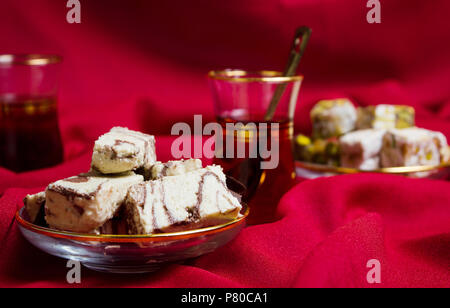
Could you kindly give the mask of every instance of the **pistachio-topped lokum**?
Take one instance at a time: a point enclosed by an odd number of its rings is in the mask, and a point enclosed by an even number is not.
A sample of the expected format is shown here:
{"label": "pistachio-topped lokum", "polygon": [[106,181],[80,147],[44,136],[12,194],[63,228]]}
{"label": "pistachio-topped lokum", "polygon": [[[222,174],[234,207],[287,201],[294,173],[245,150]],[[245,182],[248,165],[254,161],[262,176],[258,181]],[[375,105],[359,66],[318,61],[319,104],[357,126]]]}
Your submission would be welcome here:
{"label": "pistachio-topped lokum", "polygon": [[323,100],[317,103],[311,112],[311,116],[313,128],[313,138],[316,139],[320,138],[325,139],[332,137],[337,137],[347,133],[355,129],[357,114],[356,109],[350,101],[346,99],[338,99],[334,100]]}
{"label": "pistachio-topped lokum", "polygon": [[377,170],[380,166],[380,153],[382,146],[383,137],[387,131],[383,130],[368,129],[366,130],[360,130],[345,135],[340,138],[341,161],[342,167],[354,168],[364,170]]}
{"label": "pistachio-topped lokum", "polygon": [[383,142],[383,147],[381,153],[381,162],[383,167],[415,166],[428,165],[439,165],[441,162],[446,160],[445,156],[445,152],[448,148],[447,141],[444,135],[441,133],[414,127],[414,128],[390,130],[384,137]]}
{"label": "pistachio-topped lokum", "polygon": [[382,105],[363,107],[358,108],[358,112],[357,129],[367,129],[371,128],[380,129],[400,129],[412,127],[415,125],[415,109],[409,106],[393,105],[386,105],[382,104]]}
{"label": "pistachio-topped lokum", "polygon": [[306,136],[301,134],[296,137],[295,142],[295,149],[297,158],[301,161],[322,164],[337,166],[339,165],[340,158],[339,155],[340,151],[338,139],[334,137],[327,139],[317,139],[313,140]]}

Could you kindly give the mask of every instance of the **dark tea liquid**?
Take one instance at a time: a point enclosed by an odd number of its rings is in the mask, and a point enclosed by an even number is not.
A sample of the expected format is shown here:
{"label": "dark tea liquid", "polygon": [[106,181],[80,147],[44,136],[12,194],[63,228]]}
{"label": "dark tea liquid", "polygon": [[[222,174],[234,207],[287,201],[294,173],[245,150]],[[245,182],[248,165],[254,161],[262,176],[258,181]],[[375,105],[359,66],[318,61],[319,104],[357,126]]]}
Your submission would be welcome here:
{"label": "dark tea liquid", "polygon": [[[229,118],[218,118],[219,123],[223,126],[223,147],[222,152],[226,153],[227,144],[226,141],[229,137],[234,143],[234,150],[236,155],[237,144],[243,141],[246,145],[246,158],[226,158],[223,153],[224,158],[216,158],[214,163],[219,164],[223,167],[226,174],[233,177],[243,183],[247,188],[247,193],[242,199],[250,205],[250,215],[247,221],[250,224],[256,224],[270,222],[276,220],[276,208],[281,197],[294,185],[295,177],[295,170],[293,154],[293,121],[281,119],[270,122],[258,121],[252,119],[262,119],[261,115],[238,120]],[[238,122],[245,124],[255,123],[258,129],[260,123],[268,123],[267,135],[267,148],[270,152],[272,147],[271,140],[279,143],[279,153],[272,151],[272,155],[278,155],[279,161],[277,168],[265,170],[261,169],[261,161],[269,161],[270,158],[264,159],[260,156],[259,129],[256,132],[253,128],[245,126],[242,130],[236,131],[227,131],[226,126],[227,123],[236,123]],[[250,158],[249,153],[249,148],[256,146],[258,154],[256,158]],[[274,131],[271,130],[271,123],[279,123],[279,129]],[[251,142],[251,138],[255,133],[258,138],[257,144]],[[221,149],[216,149],[216,153],[221,151]]]}
{"label": "dark tea liquid", "polygon": [[45,97],[36,98],[22,97],[7,98],[0,96],[0,166],[4,167],[16,172],[20,172],[52,166],[62,162],[63,158],[63,151],[58,122],[56,99]]}

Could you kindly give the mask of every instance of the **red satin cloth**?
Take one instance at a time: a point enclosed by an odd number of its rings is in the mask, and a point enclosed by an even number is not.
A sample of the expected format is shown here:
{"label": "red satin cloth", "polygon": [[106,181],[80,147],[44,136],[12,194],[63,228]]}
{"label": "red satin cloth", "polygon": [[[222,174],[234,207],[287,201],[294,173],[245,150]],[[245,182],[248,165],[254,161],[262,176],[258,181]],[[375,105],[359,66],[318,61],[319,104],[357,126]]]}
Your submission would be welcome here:
{"label": "red satin cloth", "polygon": [[[116,124],[158,135],[158,155],[161,160],[170,159],[170,128],[174,122],[193,122],[193,114],[205,114],[205,121],[213,119],[212,103],[205,75],[211,68],[283,69],[295,26],[303,24],[313,27],[313,36],[300,68],[305,78],[296,115],[296,130],[308,133],[311,128],[307,113],[318,99],[348,96],[358,105],[385,103],[410,105],[416,108],[418,126],[441,131],[450,138],[450,47],[449,2],[444,0],[428,1],[382,1],[382,24],[367,25],[365,1],[349,0],[344,4],[335,0],[313,1],[276,0],[264,1],[170,1],[166,4],[156,1],[82,1],[82,25],[71,25],[65,22],[66,9],[64,1],[38,0],[7,0],[0,3],[0,53],[57,53],[64,56],[60,101],[60,119],[65,148],[65,164],[44,170],[18,174],[0,168],[0,286],[34,287],[67,286],[65,261],[47,255],[34,248],[21,237],[12,218],[25,194],[39,191],[52,181],[86,171],[89,165],[92,146],[96,137]],[[450,287],[450,183],[444,181],[416,180],[399,177],[367,174],[346,176],[302,182],[286,195],[279,204],[280,220],[274,223],[248,227],[233,242],[213,253],[181,265],[174,265],[154,274],[134,276],[106,275],[82,269],[82,286],[217,287],[313,287]],[[371,258],[381,261],[381,285],[368,285],[366,264]]]}

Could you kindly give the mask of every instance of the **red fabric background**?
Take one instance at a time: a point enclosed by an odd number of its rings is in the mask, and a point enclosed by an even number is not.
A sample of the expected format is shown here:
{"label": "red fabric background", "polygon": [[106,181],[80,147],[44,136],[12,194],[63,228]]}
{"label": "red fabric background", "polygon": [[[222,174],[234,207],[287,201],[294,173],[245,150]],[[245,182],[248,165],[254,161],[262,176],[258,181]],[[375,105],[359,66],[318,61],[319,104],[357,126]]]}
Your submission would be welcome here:
{"label": "red fabric background", "polygon": [[[82,1],[82,25],[66,23],[66,1],[36,0],[3,0],[0,4],[0,53],[57,53],[65,56],[60,101],[60,118],[65,147],[65,163],[54,168],[17,175],[0,167],[0,286],[65,286],[66,262],[37,251],[22,239],[13,220],[14,213],[24,194],[44,188],[51,181],[85,171],[89,165],[91,147],[96,137],[118,124],[158,135],[158,154],[162,160],[170,158],[170,127],[177,121],[193,122],[193,114],[202,114],[213,120],[212,104],[205,75],[209,69],[230,67],[252,69],[283,69],[294,28],[303,23],[313,28],[313,36],[300,68],[305,77],[296,116],[296,130],[309,133],[308,111],[318,99],[347,95],[360,105],[384,103],[413,105],[416,109],[418,126],[442,131],[450,138],[450,27],[449,20],[450,2],[444,0],[426,1],[382,1],[382,24],[371,25],[366,22],[366,1],[309,0],[149,1]],[[125,278],[83,270],[83,286],[133,286],[226,287],[231,286],[284,287],[288,286],[371,287],[366,281],[368,259],[379,259],[382,264],[382,287],[450,287],[450,183],[442,181],[416,180],[381,175],[353,175],[304,182],[287,194],[280,203],[281,220],[274,223],[246,228],[236,240],[218,251],[182,265],[175,265],[155,274]]]}

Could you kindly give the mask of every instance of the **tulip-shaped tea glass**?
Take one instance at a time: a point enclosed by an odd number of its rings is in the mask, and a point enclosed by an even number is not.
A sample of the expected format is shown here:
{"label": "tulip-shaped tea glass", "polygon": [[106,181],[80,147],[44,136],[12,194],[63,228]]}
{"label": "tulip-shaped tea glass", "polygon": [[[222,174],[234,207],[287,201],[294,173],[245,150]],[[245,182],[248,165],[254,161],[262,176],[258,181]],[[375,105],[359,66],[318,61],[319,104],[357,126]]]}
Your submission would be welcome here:
{"label": "tulip-shaped tea glass", "polygon": [[35,55],[0,55],[0,166],[16,172],[20,172],[52,166],[59,163],[63,160],[63,151],[58,123],[57,108],[57,95],[59,75],[59,68],[61,59],[57,56]]}
{"label": "tulip-shaped tea glass", "polygon": [[[216,136],[215,163],[220,164],[228,175],[240,181],[248,188],[243,200],[250,205],[250,214],[247,220],[248,224],[256,224],[270,222],[276,220],[276,207],[281,197],[293,186],[295,179],[295,167],[293,153],[293,120],[300,87],[304,76],[283,77],[281,72],[270,71],[250,72],[239,70],[210,71],[209,76],[217,120],[222,125],[223,136]],[[267,112],[276,92],[280,87],[284,89],[273,117],[268,119]]]}

